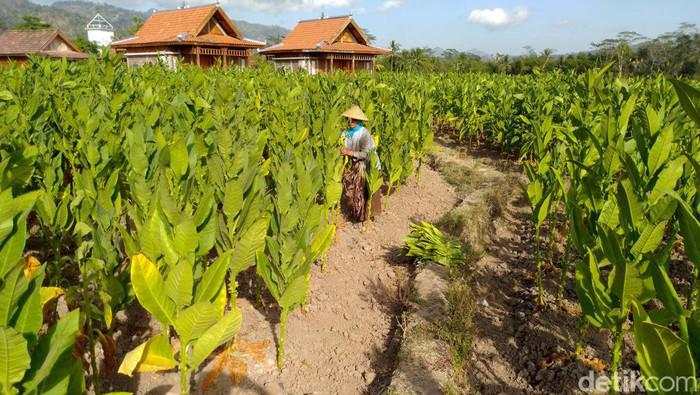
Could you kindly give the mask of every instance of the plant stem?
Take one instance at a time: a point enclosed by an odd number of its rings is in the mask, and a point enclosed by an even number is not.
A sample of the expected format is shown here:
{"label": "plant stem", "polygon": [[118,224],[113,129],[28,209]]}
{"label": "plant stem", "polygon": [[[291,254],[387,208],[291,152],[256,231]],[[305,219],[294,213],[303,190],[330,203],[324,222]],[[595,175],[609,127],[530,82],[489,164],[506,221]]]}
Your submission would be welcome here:
{"label": "plant stem", "polygon": [[186,346],[184,346],[180,353],[179,371],[180,375],[180,393],[186,395],[190,394],[190,372],[186,362]]}
{"label": "plant stem", "polygon": [[624,321],[621,321],[616,329],[614,337],[614,343],[612,353],[611,370],[610,368],[611,374],[612,388],[611,393],[619,393],[620,389],[619,382],[619,373],[620,363],[622,358],[622,354],[624,342]]}
{"label": "plant stem", "polygon": [[288,309],[282,308],[280,315],[280,324],[278,337],[277,350],[277,365],[280,370],[283,368],[284,360],[284,349],[286,333],[286,328],[288,316]]}

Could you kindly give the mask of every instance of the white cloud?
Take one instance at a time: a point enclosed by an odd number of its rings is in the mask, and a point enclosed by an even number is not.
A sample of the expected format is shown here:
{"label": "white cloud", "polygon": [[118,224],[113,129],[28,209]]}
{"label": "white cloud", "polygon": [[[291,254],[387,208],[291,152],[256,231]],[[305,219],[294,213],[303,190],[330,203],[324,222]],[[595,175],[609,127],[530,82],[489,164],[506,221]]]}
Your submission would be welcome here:
{"label": "white cloud", "polygon": [[526,21],[529,17],[529,10],[525,7],[517,7],[511,11],[507,11],[503,8],[483,9],[475,9],[471,11],[468,18],[469,22],[484,25],[490,28],[496,28],[509,26]]}
{"label": "white cloud", "polygon": [[404,0],[386,0],[379,6],[379,10],[384,11],[400,7],[404,4]]}

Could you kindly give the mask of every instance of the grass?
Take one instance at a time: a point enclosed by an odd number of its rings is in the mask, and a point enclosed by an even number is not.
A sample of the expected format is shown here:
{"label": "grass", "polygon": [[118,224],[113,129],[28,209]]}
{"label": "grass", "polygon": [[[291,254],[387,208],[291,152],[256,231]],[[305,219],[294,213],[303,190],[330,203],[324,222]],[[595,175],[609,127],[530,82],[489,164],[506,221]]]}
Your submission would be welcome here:
{"label": "grass", "polygon": [[458,388],[468,388],[468,379],[467,370],[472,348],[474,333],[473,319],[475,311],[475,300],[472,292],[471,269],[472,264],[478,257],[471,252],[465,260],[465,264],[460,267],[453,268],[450,273],[450,284],[446,295],[447,303],[447,310],[445,319],[435,323],[433,331],[435,337],[448,345],[450,350],[452,367],[454,373],[453,380]]}
{"label": "grass", "polygon": [[436,157],[433,157],[431,162],[432,166],[440,172],[447,183],[455,187],[460,194],[466,194],[476,190],[483,184],[484,180],[483,176],[479,173],[468,167],[454,162],[442,160]]}

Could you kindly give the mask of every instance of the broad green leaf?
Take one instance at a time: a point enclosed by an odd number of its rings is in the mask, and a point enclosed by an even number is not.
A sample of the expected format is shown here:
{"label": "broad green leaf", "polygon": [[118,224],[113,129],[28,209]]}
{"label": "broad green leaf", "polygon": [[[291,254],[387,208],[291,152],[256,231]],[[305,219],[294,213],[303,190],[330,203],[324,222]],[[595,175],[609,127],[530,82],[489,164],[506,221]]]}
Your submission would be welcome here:
{"label": "broad green leaf", "polygon": [[265,240],[269,223],[267,218],[261,218],[255,222],[248,228],[243,231],[245,232],[234,246],[231,258],[231,269],[234,276],[254,264],[255,254],[263,248],[265,244]]}
{"label": "broad green leaf", "polygon": [[179,312],[173,324],[177,333],[181,337],[182,344],[186,344],[200,336],[219,319],[219,313],[217,308],[211,302],[199,302]]}
{"label": "broad green leaf", "polygon": [[153,337],[126,354],[119,368],[118,373],[131,377],[134,372],[155,372],[172,369],[177,365],[177,361],[173,358],[173,351],[165,334],[158,334]]}
{"label": "broad green leaf", "polygon": [[648,166],[649,174],[654,175],[658,169],[664,165],[668,159],[672,149],[674,134],[672,125],[664,128],[657,138],[649,153]]}
{"label": "broad green leaf", "polygon": [[9,327],[0,327],[0,387],[7,393],[11,393],[10,388],[15,384],[21,381],[24,376],[25,372],[30,366],[30,358],[25,338],[18,332],[14,329]]}
{"label": "broad green leaf", "polygon": [[218,347],[233,338],[240,328],[242,321],[242,316],[239,310],[235,308],[227,314],[203,333],[193,344],[190,362],[191,367],[197,367]]}
{"label": "broad green leaf", "polygon": [[693,210],[681,197],[674,193],[669,194],[678,201],[680,213],[679,218],[680,231],[684,242],[685,251],[689,258],[694,264],[696,268],[700,266],[700,221],[696,215],[694,215]]}
{"label": "broad green leaf", "polygon": [[648,321],[643,318],[645,314],[642,307],[635,303],[633,309],[635,316],[633,330],[637,360],[645,377],[661,378],[666,377],[676,378],[681,377],[695,377],[695,365],[688,344],[668,328]]}
{"label": "broad green leaf", "polygon": [[37,350],[32,355],[32,363],[29,376],[30,380],[24,384],[25,391],[32,391],[38,388],[44,380],[50,377],[53,370],[60,367],[57,362],[65,352],[70,353],[80,329],[80,314],[78,310],[73,310],[61,319],[50,329],[48,333],[40,338]]}
{"label": "broad green leaf", "polygon": [[198,235],[196,227],[192,219],[186,219],[175,226],[174,231],[173,244],[175,249],[180,256],[185,257],[195,253],[198,245]]}
{"label": "broad green leaf", "polygon": [[234,181],[230,181],[226,184],[226,188],[224,193],[223,210],[225,214],[230,217],[236,216],[241,209],[243,205],[244,197],[244,192],[239,179]]}
{"label": "broad green leaf", "polygon": [[695,123],[697,128],[700,128],[700,105],[697,104],[700,102],[700,90],[691,86],[685,82],[678,80],[671,80],[672,84],[673,84],[681,104],[685,112]]}
{"label": "broad green leaf", "polygon": [[206,302],[211,301],[216,296],[224,282],[227,271],[229,267],[231,254],[227,252],[218,257],[205,271],[197,287],[195,295],[195,302]]}
{"label": "broad green leaf", "polygon": [[193,269],[190,263],[182,259],[177,265],[173,266],[167,274],[165,285],[165,293],[175,304],[178,308],[190,304],[192,299],[194,278],[193,280]]}
{"label": "broad green leaf", "polygon": [[685,157],[679,157],[668,163],[667,167],[662,170],[655,185],[648,198],[650,203],[654,203],[666,193],[674,190],[678,181],[683,174],[684,165],[686,161]]}
{"label": "broad green leaf", "polygon": [[130,274],[133,290],[140,304],[157,319],[164,324],[172,325],[174,319],[176,307],[174,302],[168,297],[165,291],[165,285],[161,275],[154,263],[149,260],[143,255],[136,255],[131,260],[131,265]]}
{"label": "broad green leaf", "polygon": [[180,177],[184,176],[188,169],[189,163],[189,155],[185,141],[181,138],[178,138],[173,144],[170,148],[170,166],[176,176]]}
{"label": "broad green leaf", "polygon": [[283,309],[291,309],[298,305],[304,304],[309,288],[309,278],[310,274],[300,275],[293,279],[291,283],[286,288],[278,302]]}
{"label": "broad green leaf", "polygon": [[637,256],[651,252],[658,248],[663,238],[667,223],[665,222],[660,222],[655,225],[649,224],[645,226],[639,238],[632,247],[631,252],[636,256]]}

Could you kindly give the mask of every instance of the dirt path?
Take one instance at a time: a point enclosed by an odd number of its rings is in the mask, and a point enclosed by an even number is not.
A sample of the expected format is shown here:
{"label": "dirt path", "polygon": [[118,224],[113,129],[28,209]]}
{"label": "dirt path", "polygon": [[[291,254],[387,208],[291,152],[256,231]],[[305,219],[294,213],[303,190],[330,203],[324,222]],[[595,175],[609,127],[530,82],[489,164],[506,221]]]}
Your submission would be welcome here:
{"label": "dirt path", "polygon": [[[396,310],[405,291],[406,267],[399,264],[399,252],[412,220],[434,220],[454,206],[457,200],[453,190],[436,171],[424,167],[419,178],[414,178],[385,200],[384,212],[376,221],[361,225],[346,223],[340,224],[335,243],[329,251],[325,269],[316,266],[312,273],[310,300],[306,310],[296,312],[289,318],[286,348],[286,366],[280,374],[274,363],[275,347],[274,329],[277,324],[277,314],[272,306],[262,307],[256,298],[239,299],[238,304],[243,313],[244,323],[239,336],[238,351],[229,359],[216,358],[196,376],[196,390],[209,394],[248,393],[252,394],[305,393],[335,393],[342,394],[372,392],[386,384],[395,359],[391,353],[397,337]],[[178,392],[176,372],[156,375],[144,374],[137,379],[138,393],[162,394]]]}

